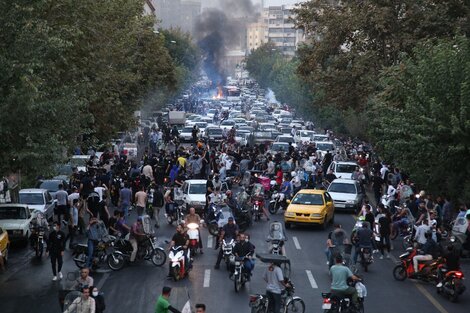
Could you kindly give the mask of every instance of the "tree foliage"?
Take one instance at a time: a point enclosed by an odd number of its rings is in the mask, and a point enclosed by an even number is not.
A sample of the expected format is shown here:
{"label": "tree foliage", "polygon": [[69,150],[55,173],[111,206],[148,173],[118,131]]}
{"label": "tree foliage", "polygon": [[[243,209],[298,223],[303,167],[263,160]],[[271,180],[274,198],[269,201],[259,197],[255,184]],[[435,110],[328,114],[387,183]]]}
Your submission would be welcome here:
{"label": "tree foliage", "polygon": [[[153,19],[143,15],[143,0],[104,0],[100,1],[84,0],[79,1],[65,0],[13,0],[0,2],[0,77],[0,134],[2,145],[0,156],[0,172],[22,169],[25,174],[43,173],[47,168],[67,155],[67,150],[76,145],[81,135],[88,134],[97,141],[106,142],[118,131],[133,127],[133,111],[140,108],[145,95],[157,88],[173,91],[187,77],[175,69],[175,65],[194,66],[193,48],[189,47],[182,61],[175,55],[173,60],[164,36],[153,33]],[[188,44],[188,40],[180,40],[181,45]]]}
{"label": "tree foliage", "polygon": [[410,54],[418,41],[431,38],[446,38],[460,32],[470,33],[470,2],[462,0],[393,0],[389,1],[377,0],[345,1],[311,0],[300,4],[299,8],[294,10],[297,15],[296,23],[298,27],[305,30],[311,44],[303,47],[299,52],[300,61],[299,73],[311,82],[313,88],[321,89],[323,94],[322,104],[333,105],[341,109],[350,108],[356,111],[365,110],[368,97],[376,91],[378,75],[383,68],[399,63],[401,53]]}
{"label": "tree foliage", "polygon": [[431,41],[426,41],[416,47],[413,52],[414,57],[408,57],[399,65],[393,66],[383,73],[380,82],[381,91],[372,102],[371,119],[373,123],[371,130],[372,135],[384,156],[413,173],[413,177],[423,186],[436,193],[445,191],[454,196],[470,200],[470,40],[464,37],[459,37],[454,40],[440,40],[435,44]]}

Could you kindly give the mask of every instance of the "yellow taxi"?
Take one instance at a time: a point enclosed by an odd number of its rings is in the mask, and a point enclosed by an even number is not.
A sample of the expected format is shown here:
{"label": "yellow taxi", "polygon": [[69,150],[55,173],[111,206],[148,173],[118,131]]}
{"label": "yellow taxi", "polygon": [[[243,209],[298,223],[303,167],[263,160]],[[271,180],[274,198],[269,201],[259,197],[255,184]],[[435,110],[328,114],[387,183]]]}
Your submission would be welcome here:
{"label": "yellow taxi", "polygon": [[4,261],[7,261],[8,257],[8,252],[10,243],[7,231],[2,229],[0,226],[0,257],[1,255],[4,259]]}
{"label": "yellow taxi", "polygon": [[321,225],[323,229],[326,229],[328,223],[333,223],[334,219],[334,207],[333,200],[326,190],[308,189],[303,189],[296,194],[290,202],[284,214],[284,222],[286,228],[290,228],[292,224],[314,224]]}

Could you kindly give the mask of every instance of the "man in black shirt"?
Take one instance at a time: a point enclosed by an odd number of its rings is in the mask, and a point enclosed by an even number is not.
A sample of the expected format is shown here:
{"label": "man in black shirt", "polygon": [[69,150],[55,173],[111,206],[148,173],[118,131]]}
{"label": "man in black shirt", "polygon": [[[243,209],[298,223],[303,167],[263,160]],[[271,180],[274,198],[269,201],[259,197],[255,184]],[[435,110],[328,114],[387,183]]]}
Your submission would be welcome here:
{"label": "man in black shirt", "polygon": [[243,258],[244,265],[244,269],[248,275],[248,280],[250,280],[252,270],[253,270],[254,265],[251,259],[254,253],[255,248],[249,241],[248,237],[244,234],[240,234],[240,240],[235,246],[233,250],[233,252],[236,257]]}
{"label": "man in black shirt", "polygon": [[65,247],[65,235],[60,229],[60,223],[54,222],[53,226],[53,230],[50,234],[47,243],[46,254],[50,254],[53,274],[53,281],[57,281],[58,277],[56,276],[58,271],[59,280],[63,278],[61,271],[63,260],[62,258],[64,253]]}
{"label": "man in black shirt", "polygon": [[[181,246],[184,250],[184,253],[185,259],[184,261],[186,265],[188,261],[187,254],[187,250],[186,252],[189,242],[189,238],[187,234],[185,233],[183,225],[177,225],[176,229],[176,233],[174,234],[170,243],[169,251],[173,247],[177,247]],[[169,264],[169,271],[170,271],[168,276],[171,277],[171,261]]]}
{"label": "man in black shirt", "polygon": [[[235,224],[234,221],[233,217],[229,217],[228,222],[227,224],[222,227],[218,240],[216,244],[215,249],[218,249],[219,247],[220,242],[224,239],[235,239],[238,234],[239,230],[238,225]],[[215,269],[219,269],[221,260],[222,260],[223,254],[222,247],[219,251],[218,257],[216,263],[214,267]]]}

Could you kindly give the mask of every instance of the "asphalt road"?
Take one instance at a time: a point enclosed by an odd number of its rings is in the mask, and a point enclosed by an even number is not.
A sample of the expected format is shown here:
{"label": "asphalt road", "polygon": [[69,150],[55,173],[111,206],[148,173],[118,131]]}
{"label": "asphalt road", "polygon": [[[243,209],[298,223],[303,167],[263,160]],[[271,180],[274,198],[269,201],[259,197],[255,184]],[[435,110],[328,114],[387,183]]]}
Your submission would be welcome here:
{"label": "asphalt road", "polygon": [[[107,307],[106,312],[118,313],[125,312],[154,312],[154,305],[163,285],[187,288],[193,304],[201,302],[208,306],[208,312],[219,312],[230,313],[249,312],[248,302],[249,294],[264,292],[265,285],[261,277],[267,265],[257,261],[252,279],[239,293],[235,293],[233,285],[224,266],[217,270],[213,269],[217,253],[213,248],[216,241],[211,239],[206,229],[201,229],[205,253],[196,257],[193,268],[188,278],[178,282],[174,282],[166,279],[168,265],[159,268],[146,261],[117,272],[105,270],[93,274],[96,283],[104,293]],[[45,256],[40,260],[36,260],[28,248],[14,247],[11,252],[8,270],[0,276],[0,313],[20,312],[39,313],[60,312],[58,301],[58,291],[71,283],[65,278],[60,282],[51,282],[52,277],[49,260]],[[365,284],[368,289],[368,296],[365,303],[366,312],[394,313],[399,312],[460,313],[467,312],[470,305],[470,295],[468,291],[454,304],[436,294],[434,286],[408,280],[401,282],[395,281],[392,276],[393,260],[381,260],[377,257],[369,272],[363,274]],[[296,294],[304,300],[306,305],[306,312],[321,312],[321,292],[329,289],[330,282],[324,252],[326,238],[329,230],[325,231],[312,227],[296,227],[287,231],[288,239],[286,246],[287,255],[292,261],[292,273],[291,278],[296,288]],[[266,221],[257,222],[246,232],[250,234],[257,253],[267,251],[268,245],[265,241],[268,225]],[[354,222],[351,214],[337,213],[335,219],[337,223],[341,223],[346,230],[351,230]],[[165,224],[156,232],[161,240],[169,239],[174,232],[175,227]],[[77,269],[67,249],[63,273],[71,272]],[[470,262],[463,261],[464,273],[470,273]],[[397,242],[393,255],[397,257],[402,251]],[[282,215],[278,214],[270,220],[282,220]],[[184,299],[182,295],[179,300],[182,304]]]}

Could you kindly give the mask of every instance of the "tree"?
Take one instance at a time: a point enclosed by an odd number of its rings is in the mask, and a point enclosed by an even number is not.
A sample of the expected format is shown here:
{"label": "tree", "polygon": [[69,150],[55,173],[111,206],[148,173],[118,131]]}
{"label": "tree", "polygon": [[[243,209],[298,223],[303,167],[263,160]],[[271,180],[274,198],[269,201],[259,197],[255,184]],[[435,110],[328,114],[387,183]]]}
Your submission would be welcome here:
{"label": "tree", "polygon": [[304,78],[309,80],[313,88],[322,90],[323,95],[322,104],[335,106],[341,109],[365,110],[368,98],[376,91],[379,73],[383,68],[399,63],[401,53],[411,54],[417,42],[422,39],[445,38],[461,32],[470,34],[470,2],[460,0],[395,0],[389,1],[375,0],[347,1],[311,0],[300,4],[294,11],[297,15],[296,22],[297,26],[305,31],[311,44],[305,46],[299,50],[300,63],[299,72]]}
{"label": "tree", "polygon": [[422,42],[413,50],[413,57],[408,57],[399,65],[393,66],[383,73],[380,82],[381,91],[371,103],[373,109],[370,115],[372,121],[371,134],[375,140],[380,151],[387,159],[408,170],[419,184],[435,194],[445,192],[463,200],[470,200],[470,39],[463,37],[459,37],[455,39],[440,40],[435,44],[430,40]]}

